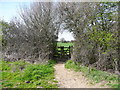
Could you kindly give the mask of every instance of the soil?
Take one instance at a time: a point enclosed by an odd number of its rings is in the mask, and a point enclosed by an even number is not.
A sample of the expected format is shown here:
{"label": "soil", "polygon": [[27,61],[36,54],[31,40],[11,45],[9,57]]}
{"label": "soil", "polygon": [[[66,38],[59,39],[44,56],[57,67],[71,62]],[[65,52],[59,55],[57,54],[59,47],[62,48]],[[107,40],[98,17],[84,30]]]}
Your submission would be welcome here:
{"label": "soil", "polygon": [[104,81],[101,82],[96,84],[92,84],[94,83],[92,82],[86,78],[83,74],[84,73],[78,72],[76,72],[72,70],[68,69],[66,69],[64,63],[59,63],[54,66],[55,70],[55,75],[56,79],[58,82],[58,87],[61,88],[110,88],[107,86],[102,86],[106,84],[106,82]]}

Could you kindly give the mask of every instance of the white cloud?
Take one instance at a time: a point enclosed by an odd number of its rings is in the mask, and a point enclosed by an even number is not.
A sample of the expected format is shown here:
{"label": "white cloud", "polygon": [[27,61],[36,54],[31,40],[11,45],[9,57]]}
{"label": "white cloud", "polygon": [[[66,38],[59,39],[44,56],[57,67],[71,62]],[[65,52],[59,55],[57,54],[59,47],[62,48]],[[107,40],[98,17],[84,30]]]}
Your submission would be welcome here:
{"label": "white cloud", "polygon": [[58,37],[58,41],[60,41],[61,38],[63,38],[67,41],[75,40],[74,39],[73,34],[69,32],[65,31],[62,32],[64,33],[59,33]]}

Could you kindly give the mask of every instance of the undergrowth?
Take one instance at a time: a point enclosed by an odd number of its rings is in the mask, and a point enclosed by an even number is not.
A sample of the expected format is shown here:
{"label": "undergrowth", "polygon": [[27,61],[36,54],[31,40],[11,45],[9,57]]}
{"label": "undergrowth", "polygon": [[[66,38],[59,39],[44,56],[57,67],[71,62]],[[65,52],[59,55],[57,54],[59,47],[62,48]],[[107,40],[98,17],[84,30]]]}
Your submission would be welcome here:
{"label": "undergrowth", "polygon": [[98,70],[94,68],[89,69],[89,68],[80,64],[76,63],[75,64],[73,60],[68,60],[65,64],[65,68],[70,69],[72,69],[76,71],[77,72],[83,72],[83,73],[87,78],[96,83],[98,83],[102,81],[105,81],[109,83],[105,84],[109,86],[112,88],[118,88],[119,86],[118,80],[118,76],[114,74],[110,74],[110,73],[104,71]]}
{"label": "undergrowth", "polygon": [[21,60],[20,61],[12,62],[8,62],[1,60],[0,63],[1,65],[0,70],[3,72],[0,72],[0,74],[3,76],[0,78],[2,82],[0,82],[0,83],[2,86],[2,88],[35,88],[39,87],[44,88],[57,88],[57,81],[55,79],[54,74],[54,70],[53,66],[55,63],[55,61],[53,60],[51,60],[47,63],[49,64],[43,64],[45,65],[39,64],[31,64]]}

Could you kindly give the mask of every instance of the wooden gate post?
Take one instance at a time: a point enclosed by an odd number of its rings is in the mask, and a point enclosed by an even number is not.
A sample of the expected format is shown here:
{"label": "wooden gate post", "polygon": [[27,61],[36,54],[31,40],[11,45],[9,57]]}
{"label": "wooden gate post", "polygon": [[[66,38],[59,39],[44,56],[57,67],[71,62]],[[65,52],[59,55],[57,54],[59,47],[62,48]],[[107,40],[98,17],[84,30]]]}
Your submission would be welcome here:
{"label": "wooden gate post", "polygon": [[73,46],[70,46],[70,59],[71,57],[71,56],[73,52]]}
{"label": "wooden gate post", "polygon": [[64,57],[64,46],[61,46],[61,58]]}
{"label": "wooden gate post", "polygon": [[71,56],[71,46],[69,46],[69,59]]}

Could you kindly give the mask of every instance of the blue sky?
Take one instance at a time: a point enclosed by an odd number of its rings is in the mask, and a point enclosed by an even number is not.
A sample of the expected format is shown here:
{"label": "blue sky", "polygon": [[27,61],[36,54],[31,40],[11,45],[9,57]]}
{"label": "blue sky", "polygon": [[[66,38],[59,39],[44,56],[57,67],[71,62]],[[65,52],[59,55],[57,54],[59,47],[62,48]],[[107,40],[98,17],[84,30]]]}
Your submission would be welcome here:
{"label": "blue sky", "polygon": [[4,20],[9,22],[11,18],[15,16],[20,16],[18,15],[20,6],[21,6],[21,7],[25,5],[29,5],[31,3],[29,2],[0,2],[0,18],[4,19]]}
{"label": "blue sky", "polygon": [[[0,19],[2,19],[8,22],[14,17],[16,16],[17,18],[19,16],[19,12],[20,6],[22,7],[26,5],[29,6],[30,4],[30,2],[1,2],[0,0]],[[58,40],[62,39],[60,38],[65,38],[65,40],[70,40],[68,41],[73,40],[74,40],[74,39],[71,33],[64,31],[66,32],[60,33],[59,32],[59,36]]]}

